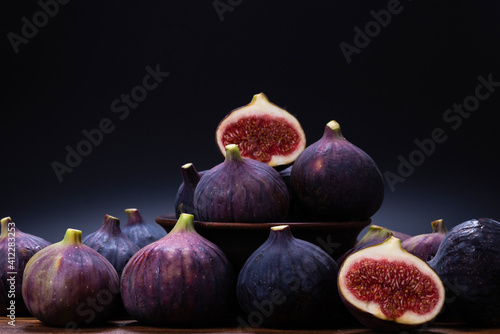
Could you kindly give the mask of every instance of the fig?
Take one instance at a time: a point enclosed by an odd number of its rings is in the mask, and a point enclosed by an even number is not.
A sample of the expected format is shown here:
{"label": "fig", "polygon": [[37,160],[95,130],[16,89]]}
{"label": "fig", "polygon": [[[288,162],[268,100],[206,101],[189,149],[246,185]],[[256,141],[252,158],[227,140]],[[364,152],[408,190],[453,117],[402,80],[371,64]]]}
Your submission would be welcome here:
{"label": "fig", "polygon": [[465,221],[452,228],[444,238],[435,256],[429,264],[441,278],[447,289],[447,309],[469,325],[478,326],[499,327],[500,321],[500,223],[490,218],[482,218]]}
{"label": "fig", "polygon": [[15,317],[29,314],[22,297],[21,291],[23,274],[27,262],[35,253],[50,245],[50,242],[37,236],[20,231],[10,217],[6,217],[0,220],[1,225],[0,244],[0,269],[0,314],[11,314],[12,311]]}
{"label": "fig", "polygon": [[260,326],[279,327],[296,327],[324,325],[335,313],[340,303],[336,283],[338,267],[335,261],[324,251],[319,247],[309,242],[293,237],[289,225],[272,226],[268,239],[248,258],[239,274],[237,284],[237,296],[240,306],[247,315],[247,320],[239,318],[240,325],[256,327]]}
{"label": "fig", "polygon": [[412,237],[411,235],[398,231],[392,230],[385,227],[380,226],[376,225],[370,225],[374,228],[382,229],[386,229],[390,231],[393,234],[391,235],[401,240],[401,242],[402,242],[411,237]]}
{"label": "fig", "polygon": [[304,149],[306,144],[305,134],[298,120],[287,111],[270,102],[264,93],[254,95],[249,104],[232,111],[220,122],[216,130],[216,141],[222,154],[226,155],[226,145],[235,144],[240,148],[241,155],[245,158],[249,158],[263,162],[273,167],[287,165],[293,162]]}
{"label": "fig", "polygon": [[297,158],[293,164],[290,178],[292,198],[304,218],[310,221],[345,221],[364,220],[370,218],[381,206],[384,196],[384,185],[382,176],[376,164],[370,156],[359,148],[348,141],[342,135],[339,124],[335,121],[330,121],[326,126],[322,137],[316,142],[308,146]]}
{"label": "fig", "polygon": [[432,233],[426,234],[422,234],[411,237],[402,242],[403,248],[412,254],[420,258],[425,261],[430,261],[435,255],[441,243],[445,236],[448,232],[448,230],[442,219],[431,221]]}
{"label": "fig", "polygon": [[288,213],[289,205],[289,195],[287,187],[280,175],[274,168],[262,162],[242,157],[237,145],[231,144],[226,147],[226,154],[225,161],[208,170],[201,178],[194,192],[194,204],[198,218],[203,221],[220,222],[263,223],[284,220]]}
{"label": "fig", "polygon": [[381,243],[363,249],[349,255],[340,267],[338,278],[338,287],[341,300],[354,317],[368,328],[384,331],[394,331],[418,328],[424,326],[431,321],[441,312],[445,298],[445,290],[442,282],[439,277],[426,262],[404,250],[399,239],[392,236]]}
{"label": "fig", "polygon": [[222,321],[226,314],[234,304],[235,275],[232,267],[227,258],[220,248],[197,233],[193,225],[194,215],[182,213],[173,229],[165,236],[159,240],[143,248],[130,259],[123,272],[121,282],[121,295],[126,311],[135,319],[146,324],[161,326],[190,326],[215,325]]}
{"label": "fig", "polygon": [[353,248],[352,248],[341,256],[337,261],[337,263],[339,266],[342,264],[346,257],[355,252],[365,248],[371,246],[378,244],[389,238],[393,235],[391,231],[385,228],[381,227],[377,225],[370,225],[364,235],[361,239],[357,241]]}
{"label": "fig", "polygon": [[62,241],[46,247],[35,254],[26,265],[23,279],[22,294],[27,307],[31,314],[48,325],[66,327],[66,329],[74,329],[80,326],[89,326],[106,320],[114,308],[119,290],[119,279],[116,271],[106,258],[91,248],[83,244],[81,240],[82,231],[68,228]]}
{"label": "fig", "polygon": [[176,218],[178,218],[181,213],[187,213],[195,215],[195,220],[197,220],[194,207],[193,198],[195,188],[204,172],[200,173],[199,174],[195,167],[192,163],[188,163],[181,166],[181,175],[183,181],[179,187],[174,201]]}
{"label": "fig", "polygon": [[151,224],[145,221],[138,209],[134,208],[129,208],[125,210],[127,217],[127,222],[122,229],[122,232],[134,242],[140,248],[152,243],[153,242],[158,240],[166,235],[166,231],[160,226],[156,224]]}
{"label": "fig", "polygon": [[117,273],[120,278],[124,267],[130,258],[141,248],[136,244],[121,231],[120,224],[120,220],[117,218],[106,214],[102,226],[97,231],[90,234],[83,239],[83,243],[96,251],[105,257],[113,266],[117,272]]}

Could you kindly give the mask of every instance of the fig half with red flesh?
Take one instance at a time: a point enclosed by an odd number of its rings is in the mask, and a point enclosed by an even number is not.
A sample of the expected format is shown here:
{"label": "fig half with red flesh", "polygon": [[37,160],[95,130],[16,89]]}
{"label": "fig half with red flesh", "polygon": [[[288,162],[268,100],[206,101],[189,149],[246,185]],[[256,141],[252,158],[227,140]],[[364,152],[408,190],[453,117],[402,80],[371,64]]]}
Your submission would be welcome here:
{"label": "fig half with red flesh", "polygon": [[393,236],[381,243],[361,250],[352,254],[346,258],[339,271],[338,280],[339,293],[348,310],[366,327],[377,330],[392,331],[420,328],[432,320],[441,312],[445,297],[445,289],[439,277],[427,263],[403,249],[400,240]]}
{"label": "fig half with red flesh", "polygon": [[216,131],[216,141],[221,152],[225,156],[225,147],[230,144],[238,145],[242,157],[258,160],[274,167],[291,164],[305,148],[306,142],[305,134],[298,120],[287,111],[270,102],[263,92],[255,95],[249,104],[234,110],[225,117],[219,124]]}

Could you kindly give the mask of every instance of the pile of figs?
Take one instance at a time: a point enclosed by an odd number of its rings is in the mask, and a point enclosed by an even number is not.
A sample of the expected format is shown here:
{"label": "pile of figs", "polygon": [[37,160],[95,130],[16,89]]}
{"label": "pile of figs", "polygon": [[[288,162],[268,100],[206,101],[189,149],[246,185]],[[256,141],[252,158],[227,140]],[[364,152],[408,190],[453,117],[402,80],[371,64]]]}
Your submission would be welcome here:
{"label": "pile of figs", "polygon": [[[216,128],[216,141],[224,160],[208,170],[197,171],[193,163],[181,165],[182,182],[178,188],[174,202],[176,224],[168,233],[157,224],[149,224],[135,208],[126,209],[127,223],[121,227],[119,218],[105,214],[101,228],[82,239],[82,230],[68,228],[62,241],[52,244],[40,238],[20,231],[9,216],[1,220],[0,249],[4,255],[0,259],[0,305],[4,314],[12,316],[12,309],[32,315],[49,326],[64,327],[68,330],[99,324],[116,316],[117,308],[124,312],[118,316],[134,319],[145,325],[168,327],[193,327],[222,326],[292,328],[337,328],[360,324],[377,331],[400,331],[425,329],[429,323],[442,316],[452,316],[468,325],[500,327],[500,223],[490,218],[473,219],[459,224],[448,230],[442,219],[432,221],[429,233],[413,236],[377,225],[370,225],[363,236],[345,253],[335,257],[314,243],[293,236],[293,223],[320,222],[330,224],[368,221],[381,206],[384,196],[384,184],[378,167],[370,156],[344,138],[336,121],[327,122],[321,139],[306,147],[304,131],[296,118],[284,109],[272,104],[263,93],[254,96],[250,103],[229,113]],[[220,247],[196,232],[196,221],[247,224],[268,223],[268,237],[253,251],[239,271]]]}

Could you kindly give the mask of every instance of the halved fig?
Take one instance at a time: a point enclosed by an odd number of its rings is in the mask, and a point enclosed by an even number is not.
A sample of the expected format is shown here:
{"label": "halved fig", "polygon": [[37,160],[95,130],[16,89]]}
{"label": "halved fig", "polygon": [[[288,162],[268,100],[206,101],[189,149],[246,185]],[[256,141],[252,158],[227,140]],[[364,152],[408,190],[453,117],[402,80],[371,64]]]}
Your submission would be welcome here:
{"label": "halved fig", "polygon": [[347,308],[362,324],[371,329],[389,331],[419,328],[432,320],[441,312],[445,298],[445,289],[439,277],[427,263],[404,250],[399,239],[392,237],[376,245],[357,251],[346,258],[340,269],[338,277],[338,287],[341,298]]}
{"label": "halved fig", "polygon": [[287,111],[271,103],[263,93],[255,94],[249,104],[234,110],[227,115],[219,124],[216,131],[216,140],[221,152],[225,156],[225,147],[230,144],[238,145],[242,157],[258,160],[274,167],[292,163],[304,149],[306,144],[305,134],[298,120]]}

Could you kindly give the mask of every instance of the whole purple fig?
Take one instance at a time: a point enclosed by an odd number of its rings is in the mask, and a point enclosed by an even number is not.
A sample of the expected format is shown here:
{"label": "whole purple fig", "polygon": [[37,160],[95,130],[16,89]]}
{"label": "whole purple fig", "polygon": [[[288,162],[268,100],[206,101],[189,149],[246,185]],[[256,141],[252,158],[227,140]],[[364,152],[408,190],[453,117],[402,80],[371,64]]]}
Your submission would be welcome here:
{"label": "whole purple fig", "polygon": [[222,222],[261,223],[281,221],[287,216],[289,207],[289,195],[287,187],[279,173],[272,167],[262,162],[248,158],[242,158],[236,144],[226,145],[226,154],[225,161],[208,170],[201,178],[195,190],[194,197],[194,205],[199,219],[203,221]]}
{"label": "whole purple fig", "polygon": [[232,305],[234,301],[235,278],[232,266],[222,251],[214,244],[202,237],[195,231],[193,215],[187,214],[181,214],[174,228],[163,238],[143,248],[130,259],[123,272],[121,282],[121,295],[126,311],[134,318],[143,323],[162,326],[201,326],[218,324]]}
{"label": "whole purple fig", "polygon": [[440,219],[431,222],[433,233],[417,235],[409,238],[402,242],[402,245],[405,250],[418,257],[425,261],[430,261],[436,254],[438,249],[444,238],[448,232],[448,230],[444,223],[442,219]]}
{"label": "whole purple fig", "polygon": [[125,210],[128,218],[127,222],[122,230],[129,238],[141,248],[161,238],[166,235],[166,231],[160,226],[156,224],[147,223],[144,219],[137,208],[130,208]]}
{"label": "whole purple fig", "polygon": [[81,242],[82,231],[73,229],[67,229],[63,240],[59,242],[46,247],[35,254],[26,265],[23,278],[22,294],[26,305],[31,314],[46,324],[74,329],[80,326],[92,325],[105,320],[109,316],[115,305],[119,291],[119,279],[115,269],[103,256]]}
{"label": "whole purple fig", "polygon": [[181,213],[187,213],[195,215],[195,221],[197,218],[195,212],[193,200],[194,193],[196,186],[204,172],[198,173],[195,167],[192,163],[188,163],[181,166],[181,174],[183,182],[182,182],[177,191],[174,203],[175,207],[175,212],[177,219]]}
{"label": "whole purple fig", "polygon": [[389,230],[383,227],[376,225],[370,225],[363,237],[358,241],[356,243],[353,248],[352,248],[341,256],[337,261],[337,263],[339,266],[342,264],[346,257],[353,253],[365,248],[381,243],[392,236],[394,234]]}
{"label": "whole purple fig", "polygon": [[330,121],[326,126],[323,136],[316,142],[307,147],[298,157],[293,165],[290,178],[291,193],[295,205],[299,208],[298,212],[303,215],[306,221],[340,221],[363,220],[370,218],[381,206],[384,196],[384,185],[382,176],[376,164],[370,156],[362,150],[345,139],[342,134],[338,122]]}
{"label": "whole purple fig", "polygon": [[27,262],[35,253],[50,245],[50,242],[42,238],[26,233],[20,231],[10,217],[6,217],[1,220],[0,249],[0,278],[0,314],[9,314],[13,313],[14,316],[29,315],[28,311],[24,303],[21,292],[23,274]]}
{"label": "whole purple fig", "polygon": [[84,238],[83,243],[95,250],[106,258],[114,267],[120,278],[123,269],[128,261],[140,248],[129,238],[124,234],[120,228],[120,220],[117,218],[106,214],[101,228]]}

